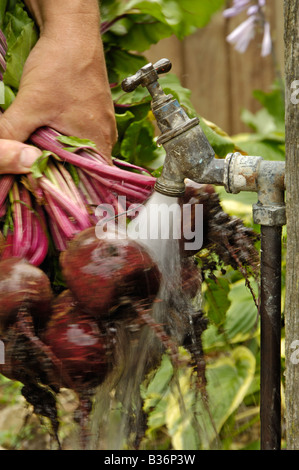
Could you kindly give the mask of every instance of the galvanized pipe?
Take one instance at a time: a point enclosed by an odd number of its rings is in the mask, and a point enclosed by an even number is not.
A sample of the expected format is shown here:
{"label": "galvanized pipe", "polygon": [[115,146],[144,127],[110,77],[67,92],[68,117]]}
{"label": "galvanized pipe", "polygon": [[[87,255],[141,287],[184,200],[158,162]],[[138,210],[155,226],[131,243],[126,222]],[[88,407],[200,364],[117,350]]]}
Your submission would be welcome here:
{"label": "galvanized pipe", "polygon": [[146,86],[153,98],[152,109],[161,132],[157,143],[164,146],[166,156],[161,176],[156,181],[155,190],[163,194],[178,197],[185,192],[185,177],[199,183],[223,185],[228,193],[237,193],[241,191],[252,191],[258,193],[258,202],[253,207],[253,218],[255,223],[261,225],[261,294],[260,298],[261,332],[261,449],[280,449],[281,433],[280,372],[281,310],[281,228],[286,222],[284,198],[285,184],[285,162],[264,161],[260,156],[244,156],[237,152],[227,155],[225,160],[215,158],[215,154],[200,126],[197,118],[190,119],[178,102],[170,95],[165,95],[158,82],[158,74],[169,70],[171,64],[166,58],[153,65],[149,64],[141,69],[133,76],[126,79],[123,83],[123,90],[132,91],[139,85]]}
{"label": "galvanized pipe", "polygon": [[281,355],[280,347],[281,341],[281,232],[282,230],[280,226],[265,226],[261,225],[261,283],[260,306],[261,336],[261,357],[260,390],[261,394],[260,403],[261,435],[261,450],[279,450],[281,445],[281,402],[280,393],[281,365],[280,361]]}

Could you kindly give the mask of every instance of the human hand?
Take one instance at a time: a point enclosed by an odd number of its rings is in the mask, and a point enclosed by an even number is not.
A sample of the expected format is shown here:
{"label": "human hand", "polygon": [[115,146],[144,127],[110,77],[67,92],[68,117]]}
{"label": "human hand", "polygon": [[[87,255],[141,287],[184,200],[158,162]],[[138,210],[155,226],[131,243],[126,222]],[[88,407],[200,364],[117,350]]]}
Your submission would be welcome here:
{"label": "human hand", "polygon": [[40,28],[40,38],[30,54],[25,64],[19,90],[15,100],[0,118],[0,138],[25,142],[36,129],[43,126],[49,126],[64,134],[89,139],[96,143],[99,151],[110,160],[111,150],[117,138],[114,109],[109,86],[99,27],[99,16],[97,0],[89,0],[88,5],[82,0],[68,0],[63,2],[56,0],[27,0],[26,3],[35,15]]}
{"label": "human hand", "polygon": [[22,143],[17,141],[0,139],[0,174],[25,174],[30,172],[30,168],[33,163],[42,153],[40,150],[32,146],[26,145]]}

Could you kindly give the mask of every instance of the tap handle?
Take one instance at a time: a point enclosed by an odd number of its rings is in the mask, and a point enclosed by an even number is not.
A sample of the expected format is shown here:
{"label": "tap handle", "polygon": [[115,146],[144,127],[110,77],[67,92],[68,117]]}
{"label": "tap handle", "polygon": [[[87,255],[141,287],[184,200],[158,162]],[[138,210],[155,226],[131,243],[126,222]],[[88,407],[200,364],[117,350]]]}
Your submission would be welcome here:
{"label": "tap handle", "polygon": [[172,66],[171,62],[167,59],[161,59],[154,64],[150,63],[146,65],[139,70],[133,75],[128,77],[122,81],[122,89],[126,92],[131,92],[135,90],[139,85],[146,87],[152,83],[158,80],[158,74],[166,73],[170,70]]}
{"label": "tap handle", "polygon": [[153,65],[153,66],[157,73],[158,74],[166,73],[170,71],[172,67],[172,64],[169,59],[163,58],[162,58]]}

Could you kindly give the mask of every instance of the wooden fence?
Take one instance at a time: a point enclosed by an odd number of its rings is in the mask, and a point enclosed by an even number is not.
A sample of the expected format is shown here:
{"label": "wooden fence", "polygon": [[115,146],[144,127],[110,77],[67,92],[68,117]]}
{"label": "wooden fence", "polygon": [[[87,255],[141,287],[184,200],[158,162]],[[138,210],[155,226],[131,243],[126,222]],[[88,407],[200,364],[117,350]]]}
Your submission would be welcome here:
{"label": "wooden fence", "polygon": [[241,110],[245,108],[253,112],[259,109],[261,105],[252,97],[252,91],[257,88],[269,92],[277,73],[275,62],[283,74],[283,0],[268,0],[266,13],[271,25],[271,33],[275,46],[275,61],[271,55],[263,59],[260,54],[262,36],[258,33],[244,54],[235,51],[231,45],[227,43],[226,37],[247,15],[225,20],[221,13],[217,13],[206,27],[181,41],[174,37],[164,39],[144,54],[153,63],[163,57],[170,59],[173,65],[173,71],[180,78],[182,85],[190,89],[192,93],[192,103],[199,114],[218,125],[230,135],[249,130],[240,119]]}

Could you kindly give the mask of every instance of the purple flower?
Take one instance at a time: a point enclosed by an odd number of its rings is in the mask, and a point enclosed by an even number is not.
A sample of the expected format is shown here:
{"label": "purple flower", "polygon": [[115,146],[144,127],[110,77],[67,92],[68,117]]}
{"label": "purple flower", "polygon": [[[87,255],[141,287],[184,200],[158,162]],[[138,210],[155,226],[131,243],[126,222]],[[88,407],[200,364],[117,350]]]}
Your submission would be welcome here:
{"label": "purple flower", "polygon": [[265,0],[255,0],[254,4],[250,4],[252,0],[233,0],[233,6],[223,11],[223,17],[229,18],[236,16],[247,8],[248,18],[227,36],[227,41],[234,45],[235,49],[241,53],[245,52],[251,40],[254,38],[257,27],[258,26],[262,25],[264,32],[261,51],[261,55],[264,57],[271,53],[272,45],[269,22],[265,20],[263,9],[265,5]]}
{"label": "purple flower", "polygon": [[253,5],[249,7],[247,11],[247,13],[249,16],[254,15],[256,15],[259,11],[259,5]]}
{"label": "purple flower", "polygon": [[224,9],[223,16],[226,17],[232,17],[237,15],[245,9],[246,9],[250,0],[235,0],[233,1],[233,5],[232,7],[225,10]]}
{"label": "purple flower", "polygon": [[250,42],[253,38],[255,34],[255,19],[251,15],[248,19],[243,22],[234,30],[226,37],[227,41],[235,46],[235,49],[241,53],[245,52]]}
{"label": "purple flower", "polygon": [[270,25],[268,21],[266,21],[264,25],[264,34],[262,44],[262,48],[261,53],[262,57],[264,57],[270,54],[272,49],[272,43],[270,31]]}

